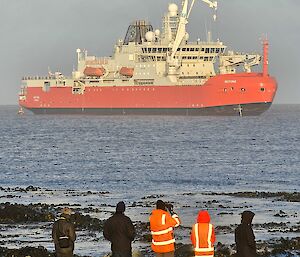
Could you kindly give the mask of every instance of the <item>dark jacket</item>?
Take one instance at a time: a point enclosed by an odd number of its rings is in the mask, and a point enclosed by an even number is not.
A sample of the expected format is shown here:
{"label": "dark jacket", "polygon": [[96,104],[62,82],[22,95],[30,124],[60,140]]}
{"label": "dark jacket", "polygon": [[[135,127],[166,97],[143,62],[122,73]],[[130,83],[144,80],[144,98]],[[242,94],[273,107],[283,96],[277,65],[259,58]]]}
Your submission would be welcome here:
{"label": "dark jacket", "polygon": [[249,211],[245,211],[242,215],[242,223],[236,228],[235,233],[235,239],[237,251],[236,257],[257,257],[256,248],[255,237],[252,228],[252,222],[254,215],[254,213]]}
{"label": "dark jacket", "polygon": [[126,216],[122,213],[117,212],[105,222],[103,232],[104,237],[111,242],[111,249],[113,253],[116,252],[131,252],[132,248],[131,247],[131,243],[134,239],[135,235],[135,231],[134,227],[130,218]]}
{"label": "dark jacket", "polygon": [[[52,236],[55,246],[55,250],[59,255],[60,256],[67,256],[65,257],[73,256],[74,244],[74,242],[76,239],[75,229],[73,224],[69,221],[70,215],[62,214],[58,220],[54,222],[52,230]],[[70,241],[70,247],[66,248],[60,248],[59,245],[58,240],[60,236],[65,236],[69,237]]]}

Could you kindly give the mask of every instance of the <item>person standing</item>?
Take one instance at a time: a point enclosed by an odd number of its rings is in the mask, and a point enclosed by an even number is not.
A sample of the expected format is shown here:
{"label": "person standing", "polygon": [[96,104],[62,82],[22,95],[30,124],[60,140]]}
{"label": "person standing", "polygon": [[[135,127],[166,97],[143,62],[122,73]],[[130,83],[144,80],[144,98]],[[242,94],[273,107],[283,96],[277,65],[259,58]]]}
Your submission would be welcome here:
{"label": "person standing", "polygon": [[155,253],[157,257],[174,257],[175,246],[174,245],[175,241],[173,233],[173,228],[180,226],[180,220],[177,214],[173,213],[173,205],[164,203],[162,200],[158,200],[156,204],[156,209],[152,211],[150,218],[150,228],[152,237],[152,241],[151,248]]}
{"label": "person standing", "polygon": [[131,244],[134,239],[135,235],[135,231],[134,227],[130,218],[124,215],[125,209],[125,205],[123,201],[122,201],[117,204],[116,208],[116,212],[105,222],[103,230],[103,234],[105,238],[111,242],[112,257],[132,257],[132,249]]}
{"label": "person standing", "polygon": [[195,256],[198,257],[213,257],[214,255],[214,244],[216,240],[214,231],[214,227],[210,222],[210,216],[207,210],[202,210],[198,212],[197,223],[192,226],[191,239],[194,248]]}
{"label": "person standing", "polygon": [[74,245],[74,243],[76,239],[76,235],[74,226],[70,221],[71,214],[72,212],[70,208],[66,207],[62,209],[62,211],[60,217],[54,222],[52,230],[52,236],[55,246],[56,257],[73,257]]}
{"label": "person standing", "polygon": [[253,212],[249,211],[244,211],[242,214],[241,219],[241,223],[235,230],[235,239],[237,252],[236,257],[257,257],[256,246],[255,238],[252,227],[252,221],[255,215]]}

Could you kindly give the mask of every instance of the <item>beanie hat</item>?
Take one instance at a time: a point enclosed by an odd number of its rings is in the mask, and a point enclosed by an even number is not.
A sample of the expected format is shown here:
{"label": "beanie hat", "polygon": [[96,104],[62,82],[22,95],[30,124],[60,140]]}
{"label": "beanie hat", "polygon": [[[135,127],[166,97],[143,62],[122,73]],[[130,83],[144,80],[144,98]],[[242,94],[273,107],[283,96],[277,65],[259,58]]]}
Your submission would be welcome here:
{"label": "beanie hat", "polygon": [[157,200],[156,205],[156,207],[157,209],[166,210],[166,206],[164,202],[161,200]]}
{"label": "beanie hat", "polygon": [[71,215],[72,214],[72,210],[68,207],[64,207],[61,211],[61,213],[67,215]]}
{"label": "beanie hat", "polygon": [[125,212],[125,203],[122,201],[118,203],[116,207],[116,211],[117,213],[121,213]]}

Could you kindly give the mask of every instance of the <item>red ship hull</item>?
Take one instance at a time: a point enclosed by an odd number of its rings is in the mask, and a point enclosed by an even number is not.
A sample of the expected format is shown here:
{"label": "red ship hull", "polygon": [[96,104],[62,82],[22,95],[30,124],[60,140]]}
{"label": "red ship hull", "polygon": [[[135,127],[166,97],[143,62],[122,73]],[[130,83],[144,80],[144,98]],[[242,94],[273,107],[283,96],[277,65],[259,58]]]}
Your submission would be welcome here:
{"label": "red ship hull", "polygon": [[155,85],[135,86],[98,86],[86,85],[85,90],[83,94],[72,94],[72,86],[51,87],[48,92],[44,92],[42,87],[30,87],[30,84],[26,89],[26,94],[20,97],[19,105],[37,114],[80,114],[84,113],[89,114],[112,115],[142,115],[146,114],[153,115],[237,115],[242,113],[244,115],[258,115],[267,110],[272,103],[277,89],[277,84],[274,78],[258,73],[242,73],[238,74],[218,75],[209,79],[204,85],[164,86]]}

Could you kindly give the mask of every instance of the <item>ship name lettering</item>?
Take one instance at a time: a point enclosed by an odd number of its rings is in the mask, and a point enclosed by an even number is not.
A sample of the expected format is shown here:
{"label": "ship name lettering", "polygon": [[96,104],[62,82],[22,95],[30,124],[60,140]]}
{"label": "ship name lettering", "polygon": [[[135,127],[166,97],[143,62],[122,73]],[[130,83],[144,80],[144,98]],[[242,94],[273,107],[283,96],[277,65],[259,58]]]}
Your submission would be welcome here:
{"label": "ship name lettering", "polygon": [[235,80],[226,80],[224,81],[226,84],[233,83],[237,83],[237,81]]}

